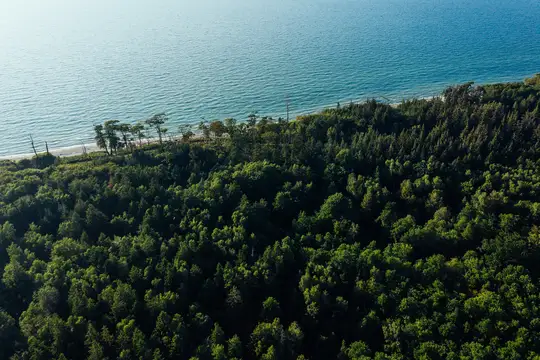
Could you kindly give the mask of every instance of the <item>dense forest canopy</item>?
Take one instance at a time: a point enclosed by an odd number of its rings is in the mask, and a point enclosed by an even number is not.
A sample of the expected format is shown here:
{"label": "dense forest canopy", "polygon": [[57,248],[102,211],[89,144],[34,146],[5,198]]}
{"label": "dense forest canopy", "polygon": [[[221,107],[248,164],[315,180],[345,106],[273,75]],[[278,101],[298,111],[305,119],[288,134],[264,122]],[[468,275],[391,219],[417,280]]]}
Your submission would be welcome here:
{"label": "dense forest canopy", "polygon": [[[467,84],[447,89],[439,99],[406,101],[394,107],[372,101],[330,109],[289,122],[253,116],[245,123],[229,119],[201,125],[202,138],[183,128],[181,138],[167,137],[167,116],[160,114],[133,126],[111,121],[96,127],[96,140],[104,153],[59,159],[49,156],[0,164],[0,359],[429,359],[537,359],[540,352],[540,75],[524,82],[481,86]],[[145,145],[145,128],[160,141]]]}

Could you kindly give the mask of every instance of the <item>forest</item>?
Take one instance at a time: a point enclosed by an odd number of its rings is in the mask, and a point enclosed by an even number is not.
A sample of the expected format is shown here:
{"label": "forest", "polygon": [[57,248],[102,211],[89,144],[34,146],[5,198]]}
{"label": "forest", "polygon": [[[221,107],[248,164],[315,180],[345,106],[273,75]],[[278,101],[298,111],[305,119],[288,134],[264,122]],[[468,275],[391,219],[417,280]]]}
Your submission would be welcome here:
{"label": "forest", "polygon": [[230,119],[200,124],[196,131],[186,127],[179,129],[181,136],[169,136],[167,115],[159,114],[138,125],[109,121],[94,128],[100,152],[64,158],[41,154],[33,159],[0,162],[0,359],[200,359],[342,359],[540,359],[540,74],[521,82],[487,85],[464,84],[447,88],[439,97],[390,105],[371,100],[364,103],[342,105],[290,121],[252,115],[245,121]]}

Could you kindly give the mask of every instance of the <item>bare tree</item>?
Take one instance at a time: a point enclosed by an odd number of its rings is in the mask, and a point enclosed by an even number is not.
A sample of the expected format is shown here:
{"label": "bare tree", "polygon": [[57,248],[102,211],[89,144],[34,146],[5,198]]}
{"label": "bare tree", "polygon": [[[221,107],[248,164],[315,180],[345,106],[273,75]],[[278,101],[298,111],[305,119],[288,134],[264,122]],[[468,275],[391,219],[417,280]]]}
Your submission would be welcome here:
{"label": "bare tree", "polygon": [[289,121],[290,104],[289,97],[287,93],[285,100],[286,100],[286,120]]}
{"label": "bare tree", "polygon": [[36,158],[38,157],[38,156],[35,146],[33,138],[31,134],[29,135],[30,139],[32,148]]}
{"label": "bare tree", "polygon": [[83,152],[83,156],[84,154],[86,157],[87,153],[87,149],[86,146],[82,140],[80,141],[81,143],[82,148]]}

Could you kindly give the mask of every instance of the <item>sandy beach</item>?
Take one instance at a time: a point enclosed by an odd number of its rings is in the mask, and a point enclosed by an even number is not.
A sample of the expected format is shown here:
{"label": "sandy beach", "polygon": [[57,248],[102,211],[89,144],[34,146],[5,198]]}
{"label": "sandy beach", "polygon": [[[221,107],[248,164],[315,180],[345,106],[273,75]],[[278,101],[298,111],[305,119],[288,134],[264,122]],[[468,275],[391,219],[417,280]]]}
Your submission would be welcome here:
{"label": "sandy beach", "polygon": [[[58,148],[49,150],[51,151],[48,152],[57,157],[63,157],[76,156],[84,154],[86,148],[87,153],[99,151],[100,149],[94,144],[88,144],[82,145],[78,145]],[[24,159],[30,159],[36,155],[33,153],[27,153],[23,154],[19,154],[0,156],[0,160],[9,160],[16,161]],[[44,152],[38,152],[38,154],[44,154]]]}

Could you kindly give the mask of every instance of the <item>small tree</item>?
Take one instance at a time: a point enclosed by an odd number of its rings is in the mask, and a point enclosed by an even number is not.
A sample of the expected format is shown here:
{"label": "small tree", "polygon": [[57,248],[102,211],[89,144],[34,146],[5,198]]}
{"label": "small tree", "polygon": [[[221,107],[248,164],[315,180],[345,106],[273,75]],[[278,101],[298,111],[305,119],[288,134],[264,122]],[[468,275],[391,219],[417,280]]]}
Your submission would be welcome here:
{"label": "small tree", "polygon": [[533,76],[534,77],[528,78],[526,78],[524,82],[526,85],[533,86],[540,85],[540,73],[538,73]]}
{"label": "small tree", "polygon": [[191,126],[188,124],[183,124],[179,126],[179,131],[182,137],[182,140],[185,142],[189,141],[194,135],[194,134],[191,130]]}
{"label": "small tree", "polygon": [[236,129],[236,120],[233,118],[226,118],[224,121],[224,125],[226,129],[226,132],[230,135],[228,136],[233,137],[234,134]]}
{"label": "small tree", "polygon": [[146,123],[149,127],[154,128],[158,135],[159,141],[161,146],[163,144],[163,140],[162,138],[163,134],[167,131],[163,126],[168,119],[166,114],[164,113],[159,113],[161,114],[157,114],[146,120]]}
{"label": "small tree", "polygon": [[210,136],[210,129],[207,122],[205,121],[201,121],[198,127],[200,131],[202,131],[205,140],[209,140]]}
{"label": "small tree", "polygon": [[254,112],[248,115],[248,119],[247,123],[249,127],[254,127],[256,125],[258,117],[256,113],[257,112]]}
{"label": "small tree", "polygon": [[161,131],[162,137],[166,137],[170,140],[168,141],[172,141],[171,135],[168,135],[168,130],[170,129],[166,128],[161,128]]}
{"label": "small tree", "polygon": [[212,121],[209,126],[209,131],[214,134],[214,136],[219,138],[223,136],[224,133],[226,133],[226,128],[222,122],[218,120],[214,120],[216,121]]}

